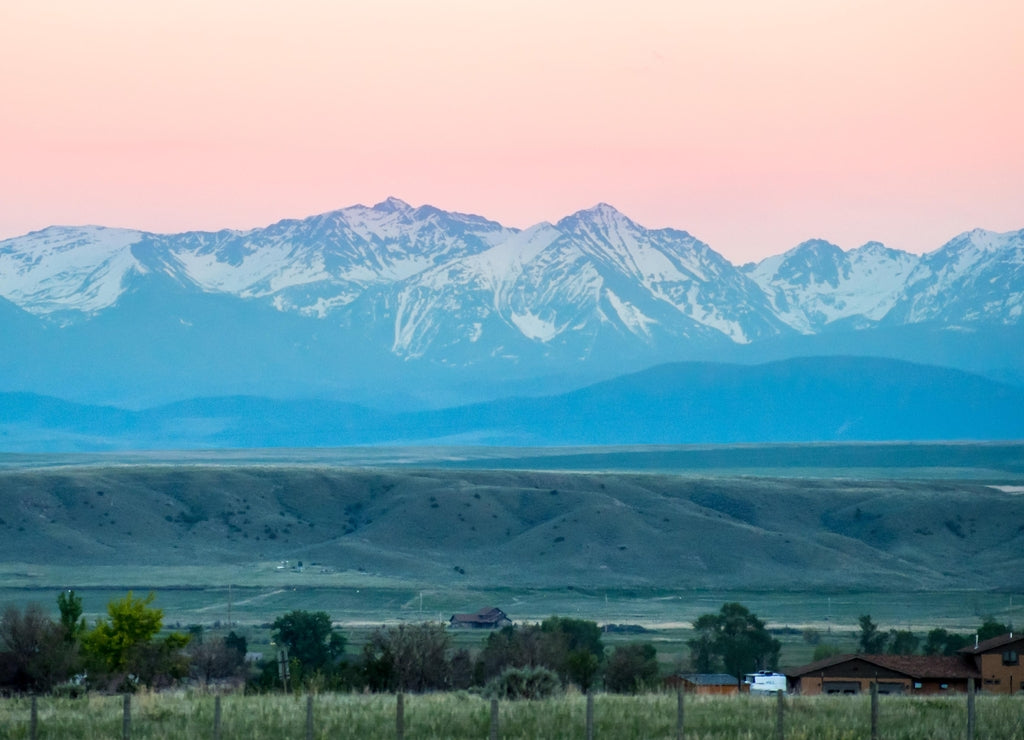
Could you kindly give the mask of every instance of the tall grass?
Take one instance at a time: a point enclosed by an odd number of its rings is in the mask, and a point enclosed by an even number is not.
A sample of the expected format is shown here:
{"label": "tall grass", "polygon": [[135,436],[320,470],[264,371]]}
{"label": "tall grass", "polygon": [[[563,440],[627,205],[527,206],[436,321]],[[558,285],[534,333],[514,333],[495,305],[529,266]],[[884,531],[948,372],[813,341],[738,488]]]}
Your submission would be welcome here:
{"label": "tall grass", "polygon": [[[774,736],[777,707],[776,699],[750,696],[698,697],[685,697],[685,737],[691,740],[754,740]],[[226,695],[222,699],[221,737],[225,740],[266,740],[306,736],[306,697],[295,695]],[[135,695],[131,701],[131,738],[141,740],[213,737],[214,696],[189,692]],[[466,692],[405,696],[405,738],[414,739],[487,738],[490,724],[489,701]],[[962,695],[937,697],[881,697],[880,734],[888,740],[959,740],[966,736],[966,698]],[[870,697],[787,697],[783,705],[786,740],[859,740],[870,736]],[[393,695],[323,694],[314,697],[314,738],[394,739],[396,702]],[[677,700],[674,694],[622,696],[599,694],[595,700],[594,725],[597,738],[675,738]],[[121,737],[123,704],[120,696],[90,696],[79,699],[41,697],[38,701],[38,739]],[[500,737],[505,739],[576,738],[584,735],[586,704],[585,696],[572,691],[546,700],[501,702],[499,715]],[[982,695],[977,698],[977,738],[1024,738],[1024,698]],[[30,699],[0,699],[0,738],[29,738]]]}

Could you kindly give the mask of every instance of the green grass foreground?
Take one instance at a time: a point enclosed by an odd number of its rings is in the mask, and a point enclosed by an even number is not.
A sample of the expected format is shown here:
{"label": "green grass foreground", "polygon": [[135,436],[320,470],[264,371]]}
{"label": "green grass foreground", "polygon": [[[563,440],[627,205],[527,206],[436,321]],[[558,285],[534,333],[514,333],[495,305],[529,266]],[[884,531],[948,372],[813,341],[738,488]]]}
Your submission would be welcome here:
{"label": "green grass foreground", "polygon": [[[684,697],[684,736],[693,740],[732,740],[776,737],[777,705],[775,697]],[[404,696],[405,739],[488,738],[490,726],[490,702],[467,692]],[[937,697],[881,697],[879,719],[880,735],[888,740],[959,739],[966,737],[967,699],[964,695]],[[133,739],[214,737],[214,696],[189,692],[133,695],[130,734]],[[785,737],[789,740],[852,740],[870,737],[870,696],[849,697],[785,697],[784,714]],[[305,737],[307,700],[304,695],[223,696],[220,738],[254,740]],[[314,738],[390,739],[396,737],[396,697],[392,695],[321,694],[313,697]],[[594,699],[594,733],[597,738],[676,738],[677,700],[675,693],[626,696],[599,694]],[[123,697],[94,695],[78,699],[38,698],[37,738],[122,737]],[[499,709],[500,738],[577,738],[586,736],[586,696],[572,692],[552,699],[501,703]],[[1020,697],[978,696],[976,738],[1011,738],[1024,736],[1024,700]],[[30,698],[0,699],[0,732],[4,738],[30,738]]]}

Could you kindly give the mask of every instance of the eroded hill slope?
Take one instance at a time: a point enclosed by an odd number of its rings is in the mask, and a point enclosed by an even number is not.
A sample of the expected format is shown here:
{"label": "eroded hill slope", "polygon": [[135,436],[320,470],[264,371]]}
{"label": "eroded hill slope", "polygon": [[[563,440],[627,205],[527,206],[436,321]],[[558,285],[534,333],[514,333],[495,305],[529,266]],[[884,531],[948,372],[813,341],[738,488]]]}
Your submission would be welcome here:
{"label": "eroded hill slope", "polygon": [[973,483],[688,477],[643,474],[510,471],[403,470],[390,471],[303,467],[125,466],[0,472],[0,555],[5,561],[76,565],[210,565],[283,559],[428,582],[473,585],[698,587],[776,589],[842,587],[884,590],[964,588],[986,590],[1021,586],[1020,553],[1024,551],[1024,496]]}

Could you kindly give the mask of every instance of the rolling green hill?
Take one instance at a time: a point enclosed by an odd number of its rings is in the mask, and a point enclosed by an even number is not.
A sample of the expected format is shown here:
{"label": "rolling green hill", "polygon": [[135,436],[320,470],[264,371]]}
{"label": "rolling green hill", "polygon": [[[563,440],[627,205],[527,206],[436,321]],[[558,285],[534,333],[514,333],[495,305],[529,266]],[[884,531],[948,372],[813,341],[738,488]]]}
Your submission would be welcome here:
{"label": "rolling green hill", "polygon": [[721,477],[701,478],[621,472],[599,473],[389,469],[365,470],[306,466],[125,465],[0,471],[0,557],[4,562],[110,568],[144,566],[187,568],[297,560],[324,570],[456,586],[601,587],[775,589],[860,588],[875,590],[1018,589],[1024,584],[1019,558],[1024,549],[1024,495],[972,482]]}

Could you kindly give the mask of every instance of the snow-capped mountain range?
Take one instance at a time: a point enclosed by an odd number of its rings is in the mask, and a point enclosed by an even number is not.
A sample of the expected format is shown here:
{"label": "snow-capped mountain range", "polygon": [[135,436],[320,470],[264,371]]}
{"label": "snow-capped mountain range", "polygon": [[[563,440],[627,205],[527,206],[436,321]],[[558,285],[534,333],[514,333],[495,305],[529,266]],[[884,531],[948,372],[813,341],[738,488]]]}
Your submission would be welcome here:
{"label": "snow-capped mountain range", "polygon": [[864,326],[888,319],[907,324],[925,321],[1018,323],[1024,301],[1024,230],[999,234],[979,229],[962,234],[924,257],[888,248],[874,241],[847,252],[823,240],[809,240],[785,253],[739,268],[684,231],[644,228],[604,203],[559,220],[518,231],[480,217],[409,205],[393,197],[370,208],[359,205],[301,220],[286,220],[262,229],[165,235],[101,227],[54,227],[0,242],[0,295],[28,312],[64,322],[93,315],[115,305],[135,276],[157,271],[205,291],[266,300],[278,309],[320,318],[336,317],[361,298],[371,297],[392,311],[395,353],[415,355],[428,351],[438,311],[460,311],[467,315],[463,331],[471,341],[493,317],[529,340],[544,343],[598,321],[643,338],[658,330],[674,334],[710,330],[741,344],[788,330],[812,334],[837,321],[850,320]]}
{"label": "snow-capped mountain range", "polygon": [[[849,251],[816,239],[755,264],[736,266],[684,230],[644,228],[605,203],[558,220],[518,231],[482,217],[410,205],[392,198],[372,207],[358,205],[300,220],[286,220],[258,230],[159,234],[95,226],[50,228],[0,242],[0,298],[0,309],[32,315],[19,317],[50,336],[98,336],[106,319],[112,330],[126,321],[145,322],[136,304],[148,292],[162,296],[146,310],[194,330],[197,316],[181,307],[203,296],[233,301],[235,322],[248,312],[270,333],[267,316],[293,317],[315,343],[330,333],[343,346],[366,348],[405,362],[423,360],[440,367],[465,367],[483,362],[556,365],[596,359],[615,366],[616,358],[636,358],[630,369],[684,356],[683,346],[708,352],[790,338],[920,325],[961,330],[1021,326],[1024,307],[1024,230],[1004,233],[973,230],[920,257],[872,242]],[[133,315],[115,320],[119,310]]]}

